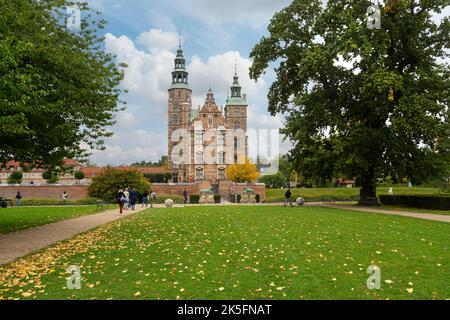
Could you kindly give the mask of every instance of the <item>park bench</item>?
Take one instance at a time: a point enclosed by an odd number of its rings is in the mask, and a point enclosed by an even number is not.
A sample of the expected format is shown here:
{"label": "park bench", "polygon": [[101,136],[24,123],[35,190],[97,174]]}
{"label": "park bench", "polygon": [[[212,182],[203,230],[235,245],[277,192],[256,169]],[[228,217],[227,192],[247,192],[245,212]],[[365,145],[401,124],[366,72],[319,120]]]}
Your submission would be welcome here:
{"label": "park bench", "polygon": [[0,208],[6,208],[8,207],[8,203],[12,208],[13,204],[13,200],[11,199],[0,197]]}

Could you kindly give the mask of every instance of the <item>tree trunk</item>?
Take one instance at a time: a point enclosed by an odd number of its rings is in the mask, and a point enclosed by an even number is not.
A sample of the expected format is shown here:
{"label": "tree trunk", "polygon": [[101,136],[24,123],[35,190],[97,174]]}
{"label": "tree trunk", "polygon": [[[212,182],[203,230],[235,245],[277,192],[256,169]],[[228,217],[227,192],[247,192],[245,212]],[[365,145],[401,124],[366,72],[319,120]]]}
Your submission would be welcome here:
{"label": "tree trunk", "polygon": [[367,176],[362,179],[362,182],[360,192],[360,196],[359,205],[362,206],[376,206],[380,204],[377,197],[376,192],[376,183],[373,170],[370,170]]}

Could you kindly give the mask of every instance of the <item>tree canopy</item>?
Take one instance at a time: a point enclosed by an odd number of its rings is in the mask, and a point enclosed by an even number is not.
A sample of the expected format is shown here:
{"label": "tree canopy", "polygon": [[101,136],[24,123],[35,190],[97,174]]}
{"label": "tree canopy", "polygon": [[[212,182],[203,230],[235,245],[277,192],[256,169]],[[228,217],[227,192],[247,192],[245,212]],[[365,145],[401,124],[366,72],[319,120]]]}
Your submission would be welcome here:
{"label": "tree canopy", "polygon": [[259,178],[260,174],[258,170],[256,165],[252,163],[249,159],[245,159],[244,163],[239,163],[228,166],[226,170],[226,175],[227,179],[231,180],[234,182],[240,183],[255,182]]}
{"label": "tree canopy", "polygon": [[82,18],[79,30],[69,30],[64,23],[67,17],[66,8],[75,3],[63,0],[17,0],[13,1],[0,0],[0,163],[15,160],[33,166],[45,167],[52,170],[63,168],[64,158],[81,158],[86,155],[85,148],[103,148],[103,139],[111,135],[107,128],[114,123],[114,113],[122,109],[119,98],[121,91],[119,85],[123,77],[123,65],[117,65],[113,56],[103,51],[103,38],[98,35],[106,23],[100,17],[98,12],[92,12],[85,3],[78,3]]}
{"label": "tree canopy", "polygon": [[435,19],[432,13],[439,13],[450,4],[449,0],[420,1],[414,0],[387,1],[386,7],[380,7],[381,19],[381,29],[369,28],[367,24],[367,11],[372,1],[357,0],[328,1],[327,5],[318,0],[294,0],[290,6],[275,14],[268,29],[269,35],[262,38],[252,51],[253,64],[250,71],[251,78],[258,79],[270,66],[275,65],[276,80],[272,85],[268,94],[269,110],[272,114],[281,113],[286,114],[286,126],[282,132],[295,144],[289,155],[299,172],[308,172],[315,176],[320,175],[328,179],[341,175],[357,178],[358,185],[362,186],[360,203],[371,203],[376,196],[376,178],[382,176],[408,177],[416,184],[437,177],[444,178],[450,176],[450,132],[448,100],[450,96],[449,67],[449,18]]}

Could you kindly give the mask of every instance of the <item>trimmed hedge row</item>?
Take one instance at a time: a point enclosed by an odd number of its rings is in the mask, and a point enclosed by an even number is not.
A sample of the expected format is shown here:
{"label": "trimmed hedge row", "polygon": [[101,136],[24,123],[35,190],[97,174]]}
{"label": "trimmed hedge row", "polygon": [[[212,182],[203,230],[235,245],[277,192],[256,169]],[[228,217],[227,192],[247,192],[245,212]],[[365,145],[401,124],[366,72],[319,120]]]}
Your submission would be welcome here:
{"label": "trimmed hedge row", "polygon": [[384,205],[402,206],[409,207],[425,209],[434,210],[450,210],[450,197],[446,196],[428,196],[406,195],[380,195],[380,202]]}
{"label": "trimmed hedge row", "polygon": [[66,204],[67,205],[96,205],[97,203],[97,199],[93,198],[85,198],[83,199],[75,200],[71,200],[69,199],[65,204],[62,200],[56,199],[22,199],[22,205],[25,206],[57,206]]}
{"label": "trimmed hedge row", "polygon": [[[306,202],[331,202],[346,201],[350,202],[351,201],[358,201],[360,197],[356,195],[352,196],[340,196],[326,195],[315,197],[307,197],[300,195],[293,195],[292,198],[294,202],[298,197],[302,197],[304,198]],[[264,203],[281,203],[285,201],[285,197],[273,197],[269,198],[265,198]]]}

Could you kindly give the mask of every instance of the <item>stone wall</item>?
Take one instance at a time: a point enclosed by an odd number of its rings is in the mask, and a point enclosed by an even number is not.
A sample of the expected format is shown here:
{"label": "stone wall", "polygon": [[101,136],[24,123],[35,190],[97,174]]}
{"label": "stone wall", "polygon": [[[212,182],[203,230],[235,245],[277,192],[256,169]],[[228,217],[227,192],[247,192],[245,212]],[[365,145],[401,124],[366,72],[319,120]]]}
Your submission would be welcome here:
{"label": "stone wall", "polygon": [[[70,199],[75,200],[88,197],[88,186],[84,185],[4,185],[0,185],[0,197],[7,198],[14,198],[17,192],[20,191],[24,198],[33,199],[43,198],[48,199],[61,199],[64,191],[68,193]],[[187,189],[190,195],[199,195],[201,190],[206,189],[211,187],[211,181],[207,180],[191,183],[182,183],[178,184],[164,183],[156,183],[152,184],[152,190],[159,195],[173,195],[182,196],[185,188]],[[265,184],[236,184],[226,180],[219,182],[219,192],[224,199],[229,201],[229,194],[241,194],[247,186],[260,195],[261,201],[265,199]]]}
{"label": "stone wall", "polygon": [[68,193],[69,199],[73,200],[82,199],[88,197],[88,186],[84,185],[74,185],[70,186],[64,185],[65,186],[57,185],[45,185],[47,186],[39,185],[0,185],[0,197],[7,198],[14,198],[19,190],[25,199],[62,199],[62,195],[65,190]]}

